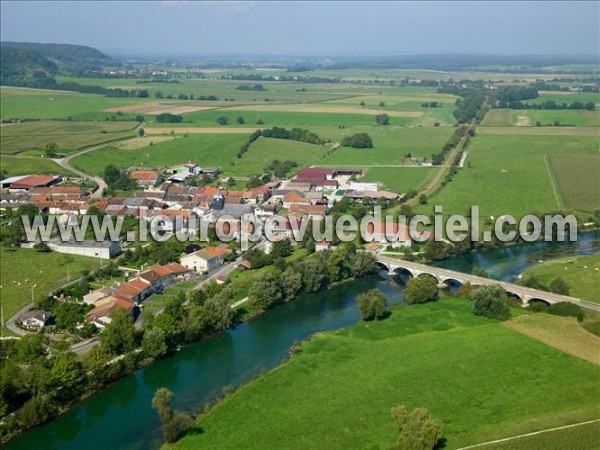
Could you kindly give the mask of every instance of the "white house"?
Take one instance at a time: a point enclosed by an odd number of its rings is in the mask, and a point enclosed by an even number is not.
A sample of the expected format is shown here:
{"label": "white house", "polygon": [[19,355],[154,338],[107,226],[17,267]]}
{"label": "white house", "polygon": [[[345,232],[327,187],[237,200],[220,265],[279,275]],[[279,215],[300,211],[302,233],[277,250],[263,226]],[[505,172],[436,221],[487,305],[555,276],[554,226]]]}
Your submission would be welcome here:
{"label": "white house", "polygon": [[185,267],[191,270],[202,273],[215,269],[219,264],[219,258],[207,251],[202,249],[195,252],[181,257],[181,264]]}

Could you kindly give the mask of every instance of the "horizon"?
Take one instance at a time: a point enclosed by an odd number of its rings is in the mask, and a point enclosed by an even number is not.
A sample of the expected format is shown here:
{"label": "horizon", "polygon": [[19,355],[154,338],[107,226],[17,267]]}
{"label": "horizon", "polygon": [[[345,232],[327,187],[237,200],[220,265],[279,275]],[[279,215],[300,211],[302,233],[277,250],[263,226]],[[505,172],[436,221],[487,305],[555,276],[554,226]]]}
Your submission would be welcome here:
{"label": "horizon", "polygon": [[[600,6],[597,2],[553,2],[550,9],[540,10],[538,2],[507,3],[499,2],[472,3],[468,2],[373,3],[333,2],[318,3],[304,2],[285,3],[281,2],[89,2],[81,3],[59,2],[21,2],[3,1],[1,5],[1,41],[48,43],[66,43],[93,47],[113,56],[168,57],[283,57],[352,57],[413,55],[566,56],[590,56],[600,54],[598,17]],[[462,21],[472,32],[466,33],[457,31]],[[85,22],[74,19],[86,16]],[[131,36],[138,36],[132,43]]]}

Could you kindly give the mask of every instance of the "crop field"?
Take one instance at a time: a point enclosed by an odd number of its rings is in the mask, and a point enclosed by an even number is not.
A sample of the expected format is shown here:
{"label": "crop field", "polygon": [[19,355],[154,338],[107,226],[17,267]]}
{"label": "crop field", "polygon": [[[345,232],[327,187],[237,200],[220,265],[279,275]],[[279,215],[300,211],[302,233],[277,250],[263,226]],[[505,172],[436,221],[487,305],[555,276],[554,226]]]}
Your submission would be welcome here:
{"label": "crop field", "polygon": [[508,213],[518,218],[532,211],[546,212],[559,208],[561,203],[553,188],[553,176],[546,162],[545,155],[559,154],[580,155],[595,155],[598,149],[597,139],[585,136],[542,136],[478,134],[471,142],[468,148],[469,154],[466,167],[460,170],[447,186],[429,200],[429,205],[419,207],[418,211],[428,213],[433,210],[433,205],[443,205],[445,214],[462,214],[472,205],[479,205],[481,216],[499,216]]}
{"label": "crop field", "polygon": [[512,114],[512,110],[505,108],[493,108],[486,114],[484,119],[481,124],[482,127],[510,127],[513,125]]}
{"label": "crop field", "polygon": [[483,127],[509,127],[513,126],[524,127],[535,127],[538,121],[542,127],[553,127],[555,122],[559,122],[561,126],[590,127],[596,127],[600,126],[600,110],[589,111],[585,110],[513,110],[506,108],[494,108],[487,113],[485,118],[481,125]]}
{"label": "crop field", "polygon": [[0,154],[16,154],[34,149],[42,149],[46,143],[51,142],[58,144],[58,153],[68,153],[92,145],[113,140],[134,136],[134,129],[137,123],[125,122],[81,122],[59,121],[36,121],[13,124],[3,124],[0,129]]}
{"label": "crop field", "polygon": [[535,136],[580,136],[599,137],[600,132],[598,128],[584,127],[556,127],[552,126],[546,127],[526,127],[482,126],[477,129],[478,134],[495,135],[512,135]]}
{"label": "crop field", "polygon": [[593,102],[598,106],[600,102],[600,94],[592,92],[578,92],[556,91],[539,91],[539,95],[537,98],[524,101],[526,103],[542,103],[548,101],[553,101],[557,103],[567,103],[580,102],[584,103]]}
{"label": "crop field", "polygon": [[6,170],[9,176],[23,175],[28,174],[62,175],[73,176],[71,172],[64,169],[51,159],[40,157],[34,157],[6,155],[0,154],[0,169]]}
{"label": "crop field", "polygon": [[570,285],[570,295],[579,298],[600,304],[600,254],[587,256],[575,256],[563,259],[548,261],[528,269],[525,273],[535,275],[542,283],[547,285],[554,277],[561,277]]}
{"label": "crop field", "polygon": [[553,348],[491,320],[472,315],[469,302],[456,298],[423,305],[395,308],[390,318],[377,323],[361,323],[345,329],[324,333],[304,343],[300,351],[280,367],[244,386],[200,418],[196,426],[183,439],[168,448],[315,448],[387,448],[393,444],[398,432],[390,414],[392,406],[404,405],[408,408],[426,407],[433,417],[442,421],[447,448],[453,448],[597,418],[600,413],[596,400],[600,390],[597,380],[600,373],[600,367]]}
{"label": "crop field", "polygon": [[568,207],[579,210],[590,211],[600,207],[600,155],[582,155],[552,154],[550,157],[551,164],[560,188],[560,191]]}
{"label": "crop field", "polygon": [[411,189],[417,189],[425,180],[434,175],[438,169],[429,167],[369,167],[361,181],[365,181],[378,182],[383,188],[400,193],[404,193]]}
{"label": "crop field", "polygon": [[67,282],[67,276],[69,271],[71,280],[77,278],[83,271],[98,268],[100,264],[100,259],[75,255],[67,255],[54,252],[46,253],[39,253],[34,250],[28,249],[11,250],[0,249],[0,258],[3,262],[0,266],[2,285],[0,289],[5,320],[9,318],[24,306],[31,302],[32,285],[37,285],[34,289],[35,298],[46,295],[54,289]]}
{"label": "crop field", "polygon": [[564,126],[568,125],[569,126],[596,127],[600,126],[600,110],[591,111],[583,110],[515,110],[513,116],[517,113],[525,114],[529,119],[532,126],[535,126],[538,122],[543,126],[550,126],[557,122]]}
{"label": "crop field", "polygon": [[117,98],[110,98],[100,95],[85,94],[63,91],[30,89],[7,87],[0,87],[0,117],[5,118],[32,119],[66,119],[70,117],[74,120],[103,120],[115,114],[100,112],[106,109],[136,103],[139,99]]}

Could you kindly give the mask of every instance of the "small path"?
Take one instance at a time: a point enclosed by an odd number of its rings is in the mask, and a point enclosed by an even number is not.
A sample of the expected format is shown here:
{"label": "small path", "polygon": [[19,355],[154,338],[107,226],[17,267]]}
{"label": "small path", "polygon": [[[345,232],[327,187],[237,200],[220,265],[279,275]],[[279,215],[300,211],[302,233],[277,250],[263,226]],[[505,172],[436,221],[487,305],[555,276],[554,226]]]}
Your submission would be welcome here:
{"label": "small path", "polygon": [[463,152],[461,159],[458,166],[459,168],[463,168],[468,155],[468,151],[464,151],[466,152]]}
{"label": "small path", "polygon": [[547,173],[550,179],[550,183],[552,186],[554,196],[558,207],[563,209],[566,208],[564,200],[562,197],[556,176],[548,155],[544,155],[544,160],[546,168]]}
{"label": "small path", "polygon": [[564,426],[556,427],[535,432],[528,433],[507,438],[491,441],[486,442],[457,449],[458,450],[462,450],[473,449],[497,443],[505,442],[524,437],[532,436],[542,434],[548,432],[565,429],[571,428],[579,426],[593,423],[600,422],[600,419],[593,420]]}
{"label": "small path", "polygon": [[242,299],[236,302],[231,305],[231,309],[235,309],[240,306],[247,302],[249,299],[249,297],[247,296]]}

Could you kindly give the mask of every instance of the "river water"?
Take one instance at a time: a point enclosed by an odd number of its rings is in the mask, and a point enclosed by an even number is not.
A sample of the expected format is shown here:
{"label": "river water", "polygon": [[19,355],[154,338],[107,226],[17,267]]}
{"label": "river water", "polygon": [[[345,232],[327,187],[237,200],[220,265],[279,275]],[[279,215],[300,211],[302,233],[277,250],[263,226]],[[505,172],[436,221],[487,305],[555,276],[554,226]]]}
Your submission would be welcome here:
{"label": "river water", "polygon": [[[290,346],[316,332],[340,328],[356,323],[360,317],[355,302],[356,295],[374,287],[381,289],[387,296],[389,304],[403,302],[402,281],[383,275],[350,282],[326,291],[307,296],[270,311],[255,319],[217,336],[189,346],[165,359],[156,362],[115,383],[48,424],[32,429],[6,446],[9,450],[54,449],[146,449],[159,448],[162,442],[162,432],[156,412],[151,408],[151,399],[157,388],[168,387],[174,394],[173,408],[197,413],[200,405],[221,395],[224,387],[243,384],[259,374],[278,365],[287,358]],[[444,261],[437,265],[468,273],[476,266],[487,270],[491,278],[514,282],[520,272],[542,260],[578,255],[593,254],[600,251],[600,232],[580,234],[577,243],[537,243],[498,250],[474,253]]]}

